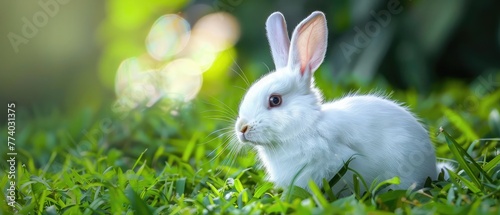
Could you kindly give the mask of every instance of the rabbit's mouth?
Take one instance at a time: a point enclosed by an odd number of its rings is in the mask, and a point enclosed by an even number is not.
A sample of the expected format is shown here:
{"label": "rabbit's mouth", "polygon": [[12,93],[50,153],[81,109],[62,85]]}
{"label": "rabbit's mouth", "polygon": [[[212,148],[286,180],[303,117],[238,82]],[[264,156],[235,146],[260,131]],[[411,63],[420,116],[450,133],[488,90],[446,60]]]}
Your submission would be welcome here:
{"label": "rabbit's mouth", "polygon": [[258,145],[265,145],[251,138],[252,136],[247,132],[245,133],[237,131],[236,134],[237,137],[240,142],[245,144]]}
{"label": "rabbit's mouth", "polygon": [[235,125],[235,132],[237,137],[240,142],[245,143],[254,143],[248,139],[250,131],[252,130],[252,126],[248,124],[246,120],[242,117],[239,117]]}
{"label": "rabbit's mouth", "polygon": [[250,142],[245,135],[245,133],[239,132],[237,132],[237,136],[240,142],[247,143],[249,143]]}

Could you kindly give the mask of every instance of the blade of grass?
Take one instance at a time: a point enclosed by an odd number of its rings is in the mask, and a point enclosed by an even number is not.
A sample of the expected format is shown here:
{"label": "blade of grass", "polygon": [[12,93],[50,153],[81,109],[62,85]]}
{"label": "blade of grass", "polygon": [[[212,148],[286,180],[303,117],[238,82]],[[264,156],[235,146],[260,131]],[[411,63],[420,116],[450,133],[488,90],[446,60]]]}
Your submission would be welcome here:
{"label": "blade of grass", "polygon": [[284,192],[283,196],[286,196],[288,202],[291,202],[292,200],[297,198],[302,199],[306,199],[310,197],[311,195],[309,192],[302,188],[297,186],[291,186],[289,189]]}
{"label": "blade of grass", "polygon": [[449,108],[443,107],[443,111],[444,115],[448,118],[450,122],[458,128],[462,133],[466,135],[469,140],[475,140],[479,139],[479,137],[474,131],[467,121],[466,121],[458,114]]}
{"label": "blade of grass", "polygon": [[[493,181],[489,176],[477,163],[446,131],[442,130],[442,132],[445,136],[445,138],[450,148],[450,149],[456,158],[458,162],[466,172],[472,179],[475,184],[482,190],[483,186],[479,178],[478,178],[476,173],[481,173],[487,181],[488,180],[491,184]],[[468,165],[464,157],[468,158],[472,166]]]}
{"label": "blade of grass", "polygon": [[361,198],[360,195],[360,189],[358,176],[355,174],[353,174],[353,181],[354,193],[356,197],[356,199],[360,199]]}
{"label": "blade of grass", "polygon": [[52,152],[50,157],[49,160],[45,166],[45,168],[43,170],[42,176],[46,174],[48,170],[54,161],[57,155],[57,152],[55,151],[53,152]]}
{"label": "blade of grass", "polygon": [[294,187],[294,185],[296,180],[300,174],[305,168],[307,164],[305,164],[295,175],[292,180],[292,182],[288,188],[286,194],[287,192],[286,199],[289,202],[291,202],[292,193],[296,192],[294,190],[295,185]]}
{"label": "blade of grass", "polygon": [[213,186],[210,182],[206,182],[208,186],[209,186],[212,191],[213,192],[218,196],[220,196],[220,193],[215,186]]}
{"label": "blade of grass", "polygon": [[244,188],[240,180],[239,179],[235,179],[234,182],[234,186],[239,193],[241,193],[244,189]]}
{"label": "blade of grass", "polygon": [[482,186],[479,179],[476,174],[467,163],[465,159],[464,160],[464,156],[469,155],[463,151],[459,150],[461,149],[464,150],[459,145],[446,131],[442,130],[441,131],[445,136],[446,141],[450,149],[450,150],[455,157],[460,166],[462,167],[467,174],[477,186],[478,187],[482,187]]}
{"label": "blade of grass", "polygon": [[130,202],[130,204],[132,208],[136,214],[143,214],[147,215],[148,214],[152,214],[152,213],[147,204],[143,199],[139,197],[139,196],[133,189],[129,187],[126,191],[126,195]]}
{"label": "blade of grass", "polygon": [[192,137],[187,144],[181,159],[184,161],[188,161],[189,158],[194,150],[195,146],[196,146],[196,142],[198,139],[201,133],[197,132],[195,133],[194,133]]}
{"label": "blade of grass", "polygon": [[245,190],[242,190],[238,196],[237,203],[239,208],[243,208],[245,206],[249,199],[247,191],[247,189],[243,189]]}
{"label": "blade of grass", "polygon": [[[348,169],[353,172],[354,172],[353,176],[354,174],[357,178],[357,179],[361,181],[361,183],[364,187],[367,192],[369,189],[369,188],[366,182],[362,176],[355,170],[351,168]],[[366,193],[369,194],[369,192]]]}
{"label": "blade of grass", "polygon": [[396,176],[396,177],[391,178],[383,181],[377,184],[373,190],[372,193],[376,194],[377,191],[379,191],[384,188],[391,185],[395,185],[400,184],[400,178]]}
{"label": "blade of grass", "polygon": [[141,160],[143,156],[146,152],[148,149],[145,149],[140,155],[134,164],[132,168],[132,169],[136,169],[135,168],[139,163]]}
{"label": "blade of grass", "polygon": [[336,199],[334,194],[330,186],[329,185],[328,181],[324,178],[323,179],[323,184],[322,182],[324,192],[329,198],[330,201],[335,201]]}
{"label": "blade of grass", "polygon": [[255,189],[254,198],[259,198],[267,191],[273,187],[273,184],[269,182],[266,182],[264,183]]}
{"label": "blade of grass", "polygon": [[483,168],[485,172],[489,172],[492,169],[500,164],[500,155],[497,156],[487,163]]}
{"label": "blade of grass", "polygon": [[[475,184],[461,176],[453,172],[448,170],[449,175],[455,179],[456,181],[457,179],[463,182],[472,192],[477,193],[481,193],[481,191]],[[460,186],[458,183],[457,186]]]}
{"label": "blade of grass", "polygon": [[311,190],[313,198],[317,204],[323,208],[325,208],[329,207],[329,203],[324,197],[321,191],[313,180],[310,180],[308,184]]}
{"label": "blade of grass", "polygon": [[[458,178],[457,177],[453,177],[450,173],[449,175],[451,176],[449,177],[452,183],[453,184],[454,184],[457,189],[459,193],[464,193],[463,188],[458,181]],[[453,170],[450,170],[446,169],[447,170],[444,170],[449,172]],[[452,189],[454,188],[450,188],[450,190]],[[450,195],[449,193],[448,195]]]}
{"label": "blade of grass", "polygon": [[329,186],[332,187],[344,176],[348,169],[348,166],[351,161],[355,159],[354,158],[352,155],[344,164],[334,177],[329,181]]}
{"label": "blade of grass", "polygon": [[176,194],[179,196],[183,195],[185,191],[186,179],[187,178],[179,178],[176,182]]}

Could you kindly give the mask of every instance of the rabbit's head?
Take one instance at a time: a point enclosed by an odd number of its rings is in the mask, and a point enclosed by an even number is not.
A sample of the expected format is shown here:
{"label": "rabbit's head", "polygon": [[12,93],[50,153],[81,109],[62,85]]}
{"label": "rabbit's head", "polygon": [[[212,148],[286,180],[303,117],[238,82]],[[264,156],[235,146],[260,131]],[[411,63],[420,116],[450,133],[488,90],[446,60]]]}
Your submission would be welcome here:
{"label": "rabbit's head", "polygon": [[263,146],[270,146],[286,142],[308,131],[308,128],[314,127],[317,120],[320,115],[322,99],[321,93],[314,85],[313,75],[323,61],[327,45],[327,29],[325,15],[320,12],[314,12],[300,23],[295,29],[290,42],[284,18],[281,13],[276,12],[268,17],[266,24],[267,36],[269,41],[276,70],[263,77],[251,86],[240,105],[238,118],[234,129],[240,142]]}

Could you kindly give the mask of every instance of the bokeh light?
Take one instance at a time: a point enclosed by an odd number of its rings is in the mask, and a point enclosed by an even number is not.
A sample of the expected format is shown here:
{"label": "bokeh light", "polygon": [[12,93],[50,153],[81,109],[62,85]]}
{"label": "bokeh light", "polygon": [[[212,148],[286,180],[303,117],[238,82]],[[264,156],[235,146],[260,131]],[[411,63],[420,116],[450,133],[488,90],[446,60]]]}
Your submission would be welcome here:
{"label": "bokeh light", "polygon": [[239,25],[236,19],[230,13],[220,12],[207,15],[201,18],[194,26],[193,30],[193,34],[198,36],[210,44],[214,51],[222,51],[234,45],[240,36]]}
{"label": "bokeh light", "polygon": [[195,61],[201,67],[202,71],[206,71],[211,67],[217,56],[218,52],[214,49],[210,42],[202,35],[198,34],[192,34],[190,41],[188,45],[184,51],[180,54],[182,57],[189,58]]}
{"label": "bokeh light", "polygon": [[178,59],[171,62],[160,71],[162,77],[163,83],[162,87],[166,93],[173,95],[178,95],[175,97],[183,98],[184,103],[192,99],[196,96],[200,89],[202,84],[202,72],[200,68],[196,62],[190,59],[184,58],[182,59]]}
{"label": "bokeh light", "polygon": [[[239,25],[236,19],[229,13],[219,12],[201,17],[194,25],[192,31],[188,22],[179,15],[172,14],[161,16],[153,25],[146,39],[146,47],[149,58],[131,58],[123,61],[118,70],[115,81],[115,88],[118,99],[115,110],[122,110],[126,111],[139,108],[148,108],[155,104],[169,106],[160,108],[167,109],[172,106],[172,102],[188,102],[196,97],[202,87],[203,79],[202,74],[213,66],[213,62],[220,56],[220,52],[233,47],[240,35]],[[156,63],[152,64],[148,62],[152,57]],[[170,102],[158,102],[164,99]],[[156,65],[164,65],[159,67]]]}
{"label": "bokeh light", "polygon": [[139,60],[136,57],[123,61],[118,70],[116,77],[116,82],[115,89],[118,99],[117,105],[117,110],[128,110],[136,108],[142,104],[147,107],[151,106],[159,100],[162,96],[162,89],[158,87],[159,73],[154,70],[148,70],[144,71],[141,67]]}
{"label": "bokeh light", "polygon": [[165,15],[156,20],[151,29],[146,39],[146,47],[148,52],[151,56],[157,60],[165,60],[183,50],[189,40],[190,34],[190,25],[186,20],[179,16],[174,14]]}

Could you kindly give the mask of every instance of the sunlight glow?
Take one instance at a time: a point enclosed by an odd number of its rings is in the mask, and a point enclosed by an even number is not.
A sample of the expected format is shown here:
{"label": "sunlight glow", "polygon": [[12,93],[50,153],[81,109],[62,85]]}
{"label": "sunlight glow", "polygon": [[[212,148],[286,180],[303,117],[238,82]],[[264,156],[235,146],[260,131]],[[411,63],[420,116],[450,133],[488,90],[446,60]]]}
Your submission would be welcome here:
{"label": "sunlight glow", "polygon": [[201,18],[196,24],[193,29],[193,34],[201,36],[204,40],[210,44],[215,51],[221,51],[233,46],[236,42],[240,35],[238,22],[230,13],[221,12],[207,15]]}
{"label": "sunlight glow", "polygon": [[200,89],[202,84],[202,72],[200,68],[196,62],[190,59],[183,58],[185,59],[178,59],[171,62],[163,69],[161,71],[161,75],[163,83],[162,87],[166,93],[179,96],[181,98],[186,102],[191,100],[196,96]]}
{"label": "sunlight glow", "polygon": [[159,100],[162,96],[163,91],[158,86],[158,71],[150,70],[143,71],[137,58],[131,58],[123,61],[119,68],[116,78],[116,83],[115,90],[118,97],[121,108],[126,110],[136,108],[139,104],[143,104],[147,107],[151,106]]}
{"label": "sunlight glow", "polygon": [[[207,15],[199,19],[191,30],[188,22],[178,15],[172,14],[162,16],[154,23],[146,39],[146,47],[149,58],[131,58],[123,61],[117,72],[115,80],[115,90],[118,98],[115,110],[127,111],[139,108],[147,108],[156,104],[166,106],[160,108],[171,109],[173,103],[187,102],[195,98],[202,86],[203,80],[202,74],[213,66],[213,62],[220,56],[220,52],[233,47],[240,35],[239,24],[235,18],[229,13],[220,12]],[[159,102],[164,99],[169,102]],[[152,57],[154,62],[150,63]]]}
{"label": "sunlight glow", "polygon": [[146,47],[148,52],[151,56],[157,60],[164,60],[169,58],[183,50],[189,40],[190,34],[190,26],[188,22],[181,17],[177,15],[172,14],[170,15],[165,15],[156,20],[151,29],[146,39]]}

